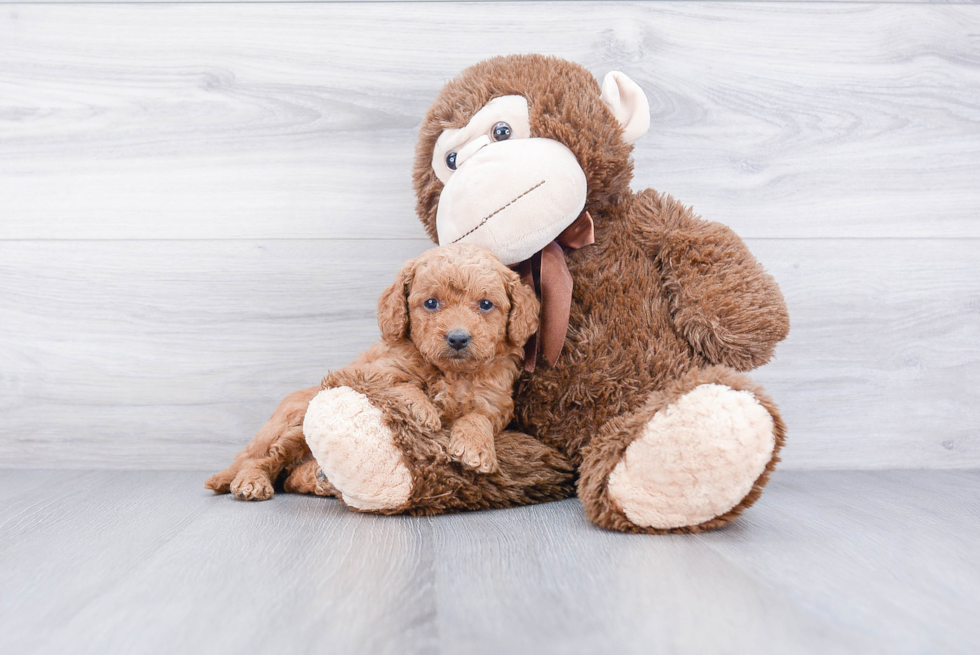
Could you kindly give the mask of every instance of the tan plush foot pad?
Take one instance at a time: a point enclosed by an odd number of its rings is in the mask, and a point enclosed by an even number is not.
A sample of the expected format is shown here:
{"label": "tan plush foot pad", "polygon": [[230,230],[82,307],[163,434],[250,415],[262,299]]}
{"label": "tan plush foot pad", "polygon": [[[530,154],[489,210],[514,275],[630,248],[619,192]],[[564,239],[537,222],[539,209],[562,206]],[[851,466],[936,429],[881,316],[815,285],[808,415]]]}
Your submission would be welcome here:
{"label": "tan plush foot pad", "polygon": [[379,511],[395,509],[405,505],[412,492],[412,479],[390,430],[384,423],[382,412],[371,404],[366,396],[348,387],[339,387],[321,391],[309,404],[303,427],[307,442],[316,460],[328,479],[341,494],[343,501],[349,506],[366,511]]}
{"label": "tan plush foot pad", "polygon": [[697,387],[654,415],[639,438],[632,442],[608,478],[609,495],[629,519],[638,526],[665,529],[696,525],[728,512],[746,496],[771,459],[775,443],[773,418],[752,393],[717,384],[705,384]]}

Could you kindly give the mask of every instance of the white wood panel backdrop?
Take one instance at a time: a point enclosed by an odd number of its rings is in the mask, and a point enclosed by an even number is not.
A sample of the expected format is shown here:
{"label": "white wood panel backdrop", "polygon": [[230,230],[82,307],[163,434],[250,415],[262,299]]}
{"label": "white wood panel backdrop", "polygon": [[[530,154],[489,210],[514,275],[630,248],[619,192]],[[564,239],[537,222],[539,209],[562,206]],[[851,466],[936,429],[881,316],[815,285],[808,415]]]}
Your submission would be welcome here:
{"label": "white wood panel backdrop", "polygon": [[574,3],[3,5],[0,9],[0,465],[71,467],[211,468],[221,465],[254,431],[283,394],[342,364],[374,339],[373,302],[401,261],[428,246],[414,217],[409,175],[418,120],[443,82],[471,62],[498,53],[533,51],[557,54],[583,63],[598,75],[620,68],[638,80],[651,98],[654,128],[636,149],[636,187],[656,186],[739,231],[784,286],[794,329],[775,362],[757,373],[784,409],[790,428],[786,468],[977,467],[980,454],[980,6],[789,3]]}
{"label": "white wood panel backdrop", "polygon": [[653,104],[653,131],[638,146],[636,186],[663,188],[748,237],[879,236],[980,237],[976,183],[980,151],[980,7],[964,5],[646,3],[636,4],[574,2],[565,4],[324,4],[8,6],[0,10],[0,92],[4,105],[0,136],[0,189],[7,212],[0,238],[151,238],[418,237],[409,178],[416,126],[441,84],[467,65],[493,54],[528,51],[556,53],[587,65],[598,74],[622,68],[644,86]]}

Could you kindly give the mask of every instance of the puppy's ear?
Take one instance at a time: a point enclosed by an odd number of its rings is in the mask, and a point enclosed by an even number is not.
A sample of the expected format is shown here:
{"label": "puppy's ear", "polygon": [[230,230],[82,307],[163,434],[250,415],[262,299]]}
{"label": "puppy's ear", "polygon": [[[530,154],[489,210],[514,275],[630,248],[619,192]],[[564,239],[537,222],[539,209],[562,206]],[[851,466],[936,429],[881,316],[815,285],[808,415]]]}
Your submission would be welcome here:
{"label": "puppy's ear", "polygon": [[523,346],[527,341],[538,329],[539,317],[539,302],[532,287],[523,283],[520,275],[506,268],[508,290],[511,306],[508,319],[508,338],[515,346]]}
{"label": "puppy's ear", "polygon": [[415,261],[411,260],[404,265],[397,275],[394,283],[383,292],[378,302],[378,322],[383,340],[389,343],[394,343],[407,337],[409,330],[409,319],[408,296],[414,274],[414,267]]}

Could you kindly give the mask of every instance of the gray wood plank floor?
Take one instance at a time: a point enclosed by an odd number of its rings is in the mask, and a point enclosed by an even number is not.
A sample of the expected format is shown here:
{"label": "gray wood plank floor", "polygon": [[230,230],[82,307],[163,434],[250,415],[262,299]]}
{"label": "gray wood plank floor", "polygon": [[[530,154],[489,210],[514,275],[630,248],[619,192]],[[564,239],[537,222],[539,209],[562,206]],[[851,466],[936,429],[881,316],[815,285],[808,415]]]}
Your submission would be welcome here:
{"label": "gray wood plank floor", "polygon": [[659,537],[623,535],[600,530],[586,523],[577,500],[509,510],[426,518],[369,516],[349,512],[333,500],[279,494],[268,503],[245,504],[202,490],[202,472],[0,471],[0,652],[9,653],[281,653],[550,653],[976,653],[980,604],[980,471],[779,472],[759,504],[729,529],[705,535]]}

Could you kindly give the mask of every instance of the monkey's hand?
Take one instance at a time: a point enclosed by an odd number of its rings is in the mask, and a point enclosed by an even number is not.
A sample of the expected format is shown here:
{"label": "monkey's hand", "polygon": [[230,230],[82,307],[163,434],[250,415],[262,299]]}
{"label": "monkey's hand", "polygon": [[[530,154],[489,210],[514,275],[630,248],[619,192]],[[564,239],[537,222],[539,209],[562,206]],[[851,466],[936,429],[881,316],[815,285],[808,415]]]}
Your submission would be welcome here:
{"label": "monkey's hand", "polygon": [[742,240],[726,226],[701,219],[671,197],[648,190],[637,195],[632,210],[639,240],[650,254],[660,271],[669,299],[672,318],[677,331],[711,363],[727,365],[741,371],[750,370],[769,361],[777,344],[786,337],[789,329],[789,318],[784,299],[777,284],[752,255]]}

